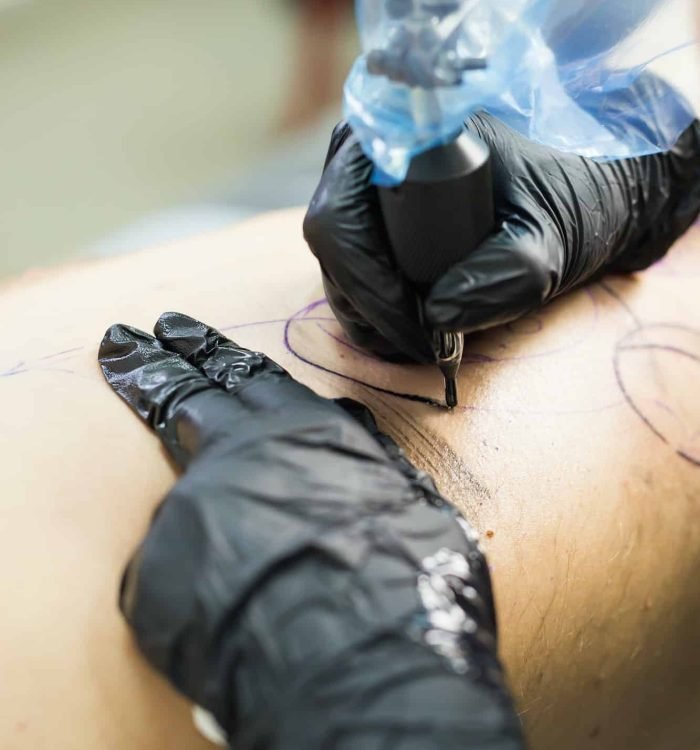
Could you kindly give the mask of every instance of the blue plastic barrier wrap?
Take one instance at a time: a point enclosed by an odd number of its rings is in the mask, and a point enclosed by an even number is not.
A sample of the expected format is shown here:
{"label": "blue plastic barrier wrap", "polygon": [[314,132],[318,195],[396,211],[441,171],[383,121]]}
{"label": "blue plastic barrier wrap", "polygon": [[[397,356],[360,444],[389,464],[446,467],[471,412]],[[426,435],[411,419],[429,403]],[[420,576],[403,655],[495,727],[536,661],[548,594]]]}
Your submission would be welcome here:
{"label": "blue plastic barrier wrap", "polygon": [[363,54],[352,69],[345,91],[345,112],[367,154],[377,165],[376,182],[397,182],[404,178],[413,155],[452,138],[470,114],[485,109],[527,137],[546,145],[598,159],[628,158],[669,149],[696,115],[689,103],[671,86],[659,84],[653,97],[635,95],[633,84],[652,62],[678,54],[694,43],[695,24],[689,23],[691,0],[356,0]]}

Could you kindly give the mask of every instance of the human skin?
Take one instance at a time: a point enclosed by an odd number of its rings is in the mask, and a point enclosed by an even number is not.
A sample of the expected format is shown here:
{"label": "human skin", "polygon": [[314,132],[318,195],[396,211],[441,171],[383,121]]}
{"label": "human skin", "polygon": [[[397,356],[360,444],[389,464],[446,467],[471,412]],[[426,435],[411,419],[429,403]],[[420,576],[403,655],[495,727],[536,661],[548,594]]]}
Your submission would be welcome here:
{"label": "human skin", "polygon": [[524,321],[469,340],[460,379],[461,407],[453,412],[385,392],[439,399],[443,388],[437,369],[382,364],[349,346],[322,300],[318,269],[301,237],[301,210],[264,216],[238,227],[141,254],[28,275],[0,290],[0,470],[4,481],[0,502],[0,600],[4,605],[0,636],[0,749],[17,750],[48,746],[56,750],[188,749],[209,747],[192,729],[189,708],[142,661],[116,608],[120,571],[146,530],[151,514],[176,476],[157,440],[106,385],[95,358],[106,327],[120,321],[149,331],[163,310],[179,310],[215,326],[246,347],[262,350],[323,396],[352,396],[371,407],[379,421],[480,532],[493,574],[504,661],[532,749],[695,750],[700,740],[697,696],[700,689],[700,604],[696,582],[700,573],[700,346],[700,229],[694,227],[662,264],[635,278],[617,277],[571,295]]}

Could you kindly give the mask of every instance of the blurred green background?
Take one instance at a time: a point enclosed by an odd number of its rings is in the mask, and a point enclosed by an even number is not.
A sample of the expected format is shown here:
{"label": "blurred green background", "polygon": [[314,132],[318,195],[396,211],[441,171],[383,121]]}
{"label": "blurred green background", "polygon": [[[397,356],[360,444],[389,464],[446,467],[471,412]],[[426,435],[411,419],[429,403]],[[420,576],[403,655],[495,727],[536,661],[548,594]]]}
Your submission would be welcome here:
{"label": "blurred green background", "polygon": [[[338,115],[342,81],[356,49],[349,3],[297,3],[278,0],[0,0],[0,266],[0,277],[84,255],[111,251],[109,238],[145,216],[159,216],[162,210],[179,206],[206,205],[204,227],[232,219],[245,186],[258,180],[260,194],[273,178],[275,155],[283,161],[299,150],[294,144],[303,137],[306,163],[319,170],[327,146],[330,124]],[[330,47],[337,51],[333,69],[324,65],[324,81],[309,74]],[[118,250],[145,242],[132,236],[113,245]],[[173,217],[172,212],[154,223],[162,225]],[[309,187],[305,184],[297,193],[303,199]]]}

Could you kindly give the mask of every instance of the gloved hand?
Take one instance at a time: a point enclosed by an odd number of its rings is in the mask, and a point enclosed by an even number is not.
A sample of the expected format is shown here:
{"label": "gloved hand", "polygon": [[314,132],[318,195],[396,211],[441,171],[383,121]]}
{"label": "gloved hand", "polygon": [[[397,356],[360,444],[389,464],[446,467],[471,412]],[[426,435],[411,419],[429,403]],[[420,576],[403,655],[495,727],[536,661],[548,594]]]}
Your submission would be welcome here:
{"label": "gloved hand", "polygon": [[111,327],[101,345],[99,359],[108,383],[156,431],[184,474],[157,511],[148,534],[125,571],[120,605],[145,656],[176,688],[215,716],[235,750],[360,749],[510,750],[521,747],[519,724],[503,684],[496,652],[495,618],[488,570],[472,531],[439,494],[431,480],[411,465],[394,442],[379,431],[369,412],[356,402],[323,400],[263,355],[242,349],[211,328],[181,314],[162,315],[152,336],[124,326]]}
{"label": "gloved hand", "polygon": [[[434,361],[430,331],[471,332],[513,321],[579,285],[608,271],[629,272],[643,269],[661,258],[700,213],[700,125],[696,120],[669,153],[605,163],[556,151],[529,141],[490,115],[480,113],[467,122],[467,128],[488,144],[492,154],[497,230],[481,247],[439,279],[421,302],[397,269],[381,215],[377,189],[370,183],[373,168],[347,124],[335,130],[324,172],[304,222],[305,237],[321,265],[327,297],[344,330],[353,341],[385,358]],[[648,78],[638,86],[659,85]]]}

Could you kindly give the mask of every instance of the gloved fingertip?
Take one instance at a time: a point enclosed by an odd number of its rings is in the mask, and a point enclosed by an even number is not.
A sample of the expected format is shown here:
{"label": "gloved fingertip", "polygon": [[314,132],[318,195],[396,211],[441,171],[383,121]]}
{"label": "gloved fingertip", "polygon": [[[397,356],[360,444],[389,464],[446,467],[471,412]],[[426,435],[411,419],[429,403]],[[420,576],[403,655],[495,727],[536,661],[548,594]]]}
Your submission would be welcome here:
{"label": "gloved fingertip", "polygon": [[205,324],[187,315],[176,312],[167,312],[161,315],[154,327],[154,332],[158,340],[162,342],[168,349],[179,354],[187,359],[191,359],[201,352],[202,348],[206,348],[207,339],[213,330]]}
{"label": "gloved fingertip", "polygon": [[159,347],[156,339],[141,330],[122,324],[114,324],[106,331],[99,348],[98,358],[100,362],[107,360],[117,359],[125,357],[131,354],[142,345],[149,345]]}
{"label": "gloved fingertip", "polygon": [[200,370],[212,382],[230,392],[234,392],[244,383],[263,373],[274,373],[287,376],[282,369],[264,355],[247,349],[230,340],[213,327],[181,313],[168,312],[162,315],[153,329],[159,342],[167,351],[178,355],[190,365]]}
{"label": "gloved fingertip", "polygon": [[204,324],[184,313],[177,312],[169,310],[169,311],[163,313],[158,319],[154,327],[157,331],[160,328],[166,329],[170,327],[178,327],[183,325],[187,326],[198,325],[202,326]]}
{"label": "gloved fingertip", "polygon": [[242,353],[247,351],[228,339],[216,329],[183,313],[169,312],[162,314],[154,327],[155,335],[165,348],[181,356],[197,368],[221,347],[231,350],[241,349]]}
{"label": "gloved fingertip", "polygon": [[157,336],[160,333],[166,336],[170,330],[187,330],[191,329],[200,330],[206,330],[207,326],[203,323],[183,313],[173,311],[163,312],[153,328]]}
{"label": "gloved fingertip", "polygon": [[324,166],[324,171],[332,159],[348,138],[353,132],[351,127],[347,121],[340,121],[335,127],[332,133],[328,151]]}

